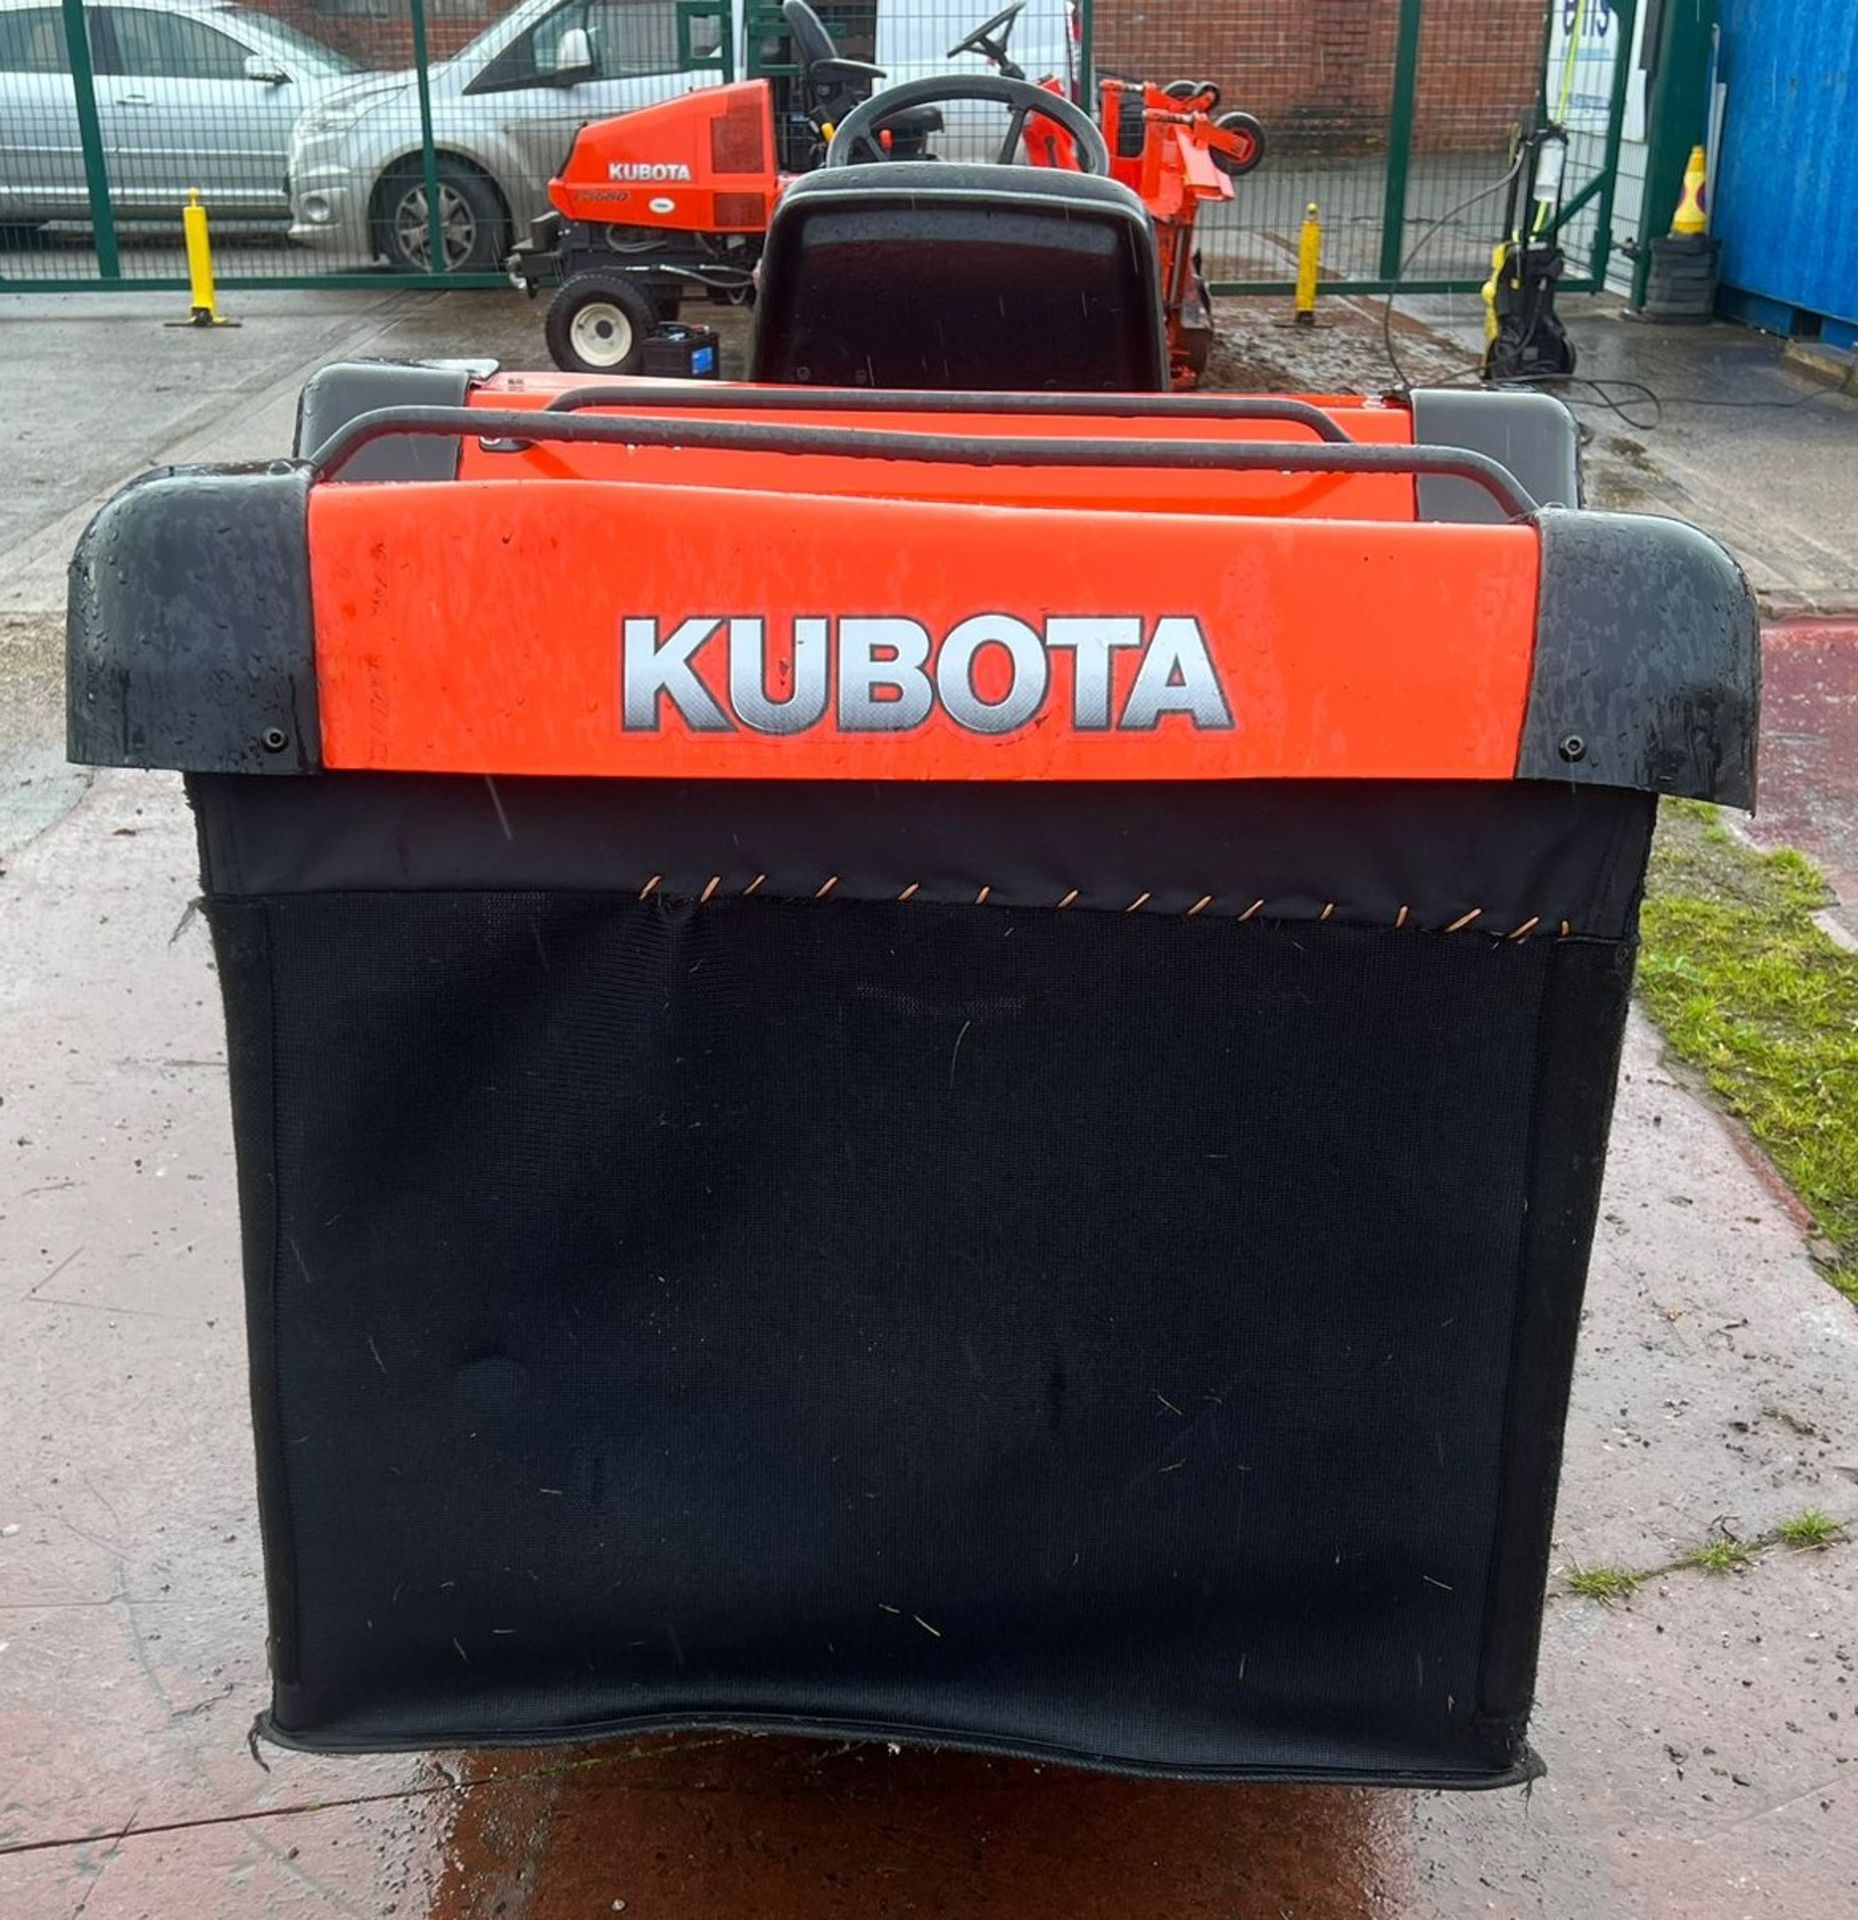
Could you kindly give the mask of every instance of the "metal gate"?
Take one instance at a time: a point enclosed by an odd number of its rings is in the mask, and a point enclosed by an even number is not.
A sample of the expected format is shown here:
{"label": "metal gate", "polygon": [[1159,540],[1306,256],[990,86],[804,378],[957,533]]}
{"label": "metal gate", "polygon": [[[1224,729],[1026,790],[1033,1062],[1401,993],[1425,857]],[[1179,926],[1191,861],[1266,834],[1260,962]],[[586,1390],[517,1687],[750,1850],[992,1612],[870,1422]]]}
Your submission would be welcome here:
{"label": "metal gate", "polygon": [[1515,130],[1527,120],[1554,119],[1572,130],[1559,233],[1570,259],[1566,291],[1598,291],[1612,247],[1612,211],[1636,0],[1237,0],[1209,9],[1123,9],[1116,0],[1099,0],[1098,66],[1178,70],[1237,80],[1237,102],[1265,120],[1272,142],[1266,166],[1245,181],[1224,217],[1202,223],[1204,268],[1220,293],[1278,293],[1293,286],[1300,229],[1308,206],[1316,206],[1321,224],[1324,292],[1475,292],[1489,275]]}
{"label": "metal gate", "polygon": [[[196,190],[210,217],[219,280],[248,287],[500,286],[501,255],[539,210],[576,127],[718,79],[791,73],[777,0],[162,0],[6,0],[0,7],[0,289],[14,292],[185,289],[180,212]],[[1205,271],[1222,292],[1272,292],[1291,286],[1305,206],[1317,204],[1324,222],[1324,288],[1335,291],[1471,290],[1486,276],[1511,132],[1522,117],[1581,105],[1565,217],[1573,291],[1604,281],[1628,63],[1605,55],[1628,42],[1638,0],[1224,0],[1189,8],[1148,0],[1027,0],[1012,47],[1030,74],[1209,78],[1268,126],[1271,153],[1221,217],[1202,224]],[[819,10],[849,56],[883,63],[895,79],[946,69],[949,49],[994,9],[992,0],[823,0]]]}

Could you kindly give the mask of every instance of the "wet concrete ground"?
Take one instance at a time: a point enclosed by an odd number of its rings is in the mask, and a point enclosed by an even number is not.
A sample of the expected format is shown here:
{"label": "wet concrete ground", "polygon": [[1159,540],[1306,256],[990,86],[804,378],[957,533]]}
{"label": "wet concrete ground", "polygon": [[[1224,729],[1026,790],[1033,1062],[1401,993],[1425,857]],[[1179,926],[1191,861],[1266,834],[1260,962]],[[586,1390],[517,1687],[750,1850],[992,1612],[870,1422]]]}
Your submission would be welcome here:
{"label": "wet concrete ground", "polygon": [[[246,1748],[246,1728],[264,1696],[263,1610],[252,1502],[222,1034],[204,930],[185,918],[195,863],[176,781],[112,774],[12,816],[14,850],[0,858],[0,1779],[0,1920],[342,1914],[557,1920],[557,1916],[896,1915],[1469,1916],[1841,1920],[1858,1906],[1858,1546],[1805,1555],[1770,1548],[1742,1573],[1666,1572],[1614,1608],[1567,1592],[1572,1567],[1664,1568],[1715,1536],[1755,1539],[1809,1505],[1858,1523],[1858,1317],[1818,1278],[1785,1194],[1635,1025],[1583,1336],[1533,1737],[1551,1771],[1530,1793],[1466,1796],[1130,1783],[988,1760],[711,1736],[535,1754],[331,1760]],[[169,448],[228,457],[282,446],[302,361],[344,351],[444,351],[499,332],[506,358],[532,358],[532,316],[519,304],[406,303],[365,316],[280,307],[275,329],[247,328],[245,360],[207,358],[223,341],[103,326],[57,347],[72,374],[68,448],[25,446],[5,498],[18,513],[0,591],[24,638],[5,657],[17,739],[41,758],[5,758],[10,790],[46,759],[58,575],[88,497]],[[1782,637],[1781,655],[1808,663],[1771,713],[1770,780],[1804,826],[1848,847],[1852,811],[1814,765],[1844,767],[1824,678],[1850,658],[1839,637]],[[148,393],[170,341],[197,355],[174,397]]]}

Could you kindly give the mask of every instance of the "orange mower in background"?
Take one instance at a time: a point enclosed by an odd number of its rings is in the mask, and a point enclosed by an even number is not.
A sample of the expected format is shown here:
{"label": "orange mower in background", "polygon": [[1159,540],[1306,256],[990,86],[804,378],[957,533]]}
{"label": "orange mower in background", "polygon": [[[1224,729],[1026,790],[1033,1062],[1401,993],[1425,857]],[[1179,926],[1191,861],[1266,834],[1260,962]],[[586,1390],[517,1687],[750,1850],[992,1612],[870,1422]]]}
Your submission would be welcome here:
{"label": "orange mower in background", "polygon": [[[678,323],[685,300],[698,296],[733,305],[749,300],[772,208],[792,179],[823,163],[833,125],[886,77],[883,68],[841,56],[830,34],[806,0],[786,0],[782,10],[796,75],[790,85],[759,79],[710,87],[582,127],[549,194],[551,206],[505,261],[510,278],[533,297],[544,286],[555,288],[544,324],[549,355],[563,370],[615,375],[667,370],[647,364],[647,343]],[[883,132],[886,152],[901,158],[927,157],[927,134],[942,127],[939,115],[924,113],[892,116]],[[694,356],[676,370],[701,375],[716,374],[713,344],[707,361]]]}
{"label": "orange mower in background", "polygon": [[[732,305],[752,301],[772,210],[793,183],[824,164],[836,129],[885,77],[882,68],[843,58],[807,0],[786,0],[783,11],[798,75],[788,100],[766,79],[711,87],[582,128],[549,194],[551,207],[507,258],[510,278],[532,296],[552,286],[544,336],[554,364],[569,373],[716,376],[720,371],[713,334],[680,325],[685,302],[696,296]],[[1213,337],[1210,303],[1195,241],[1195,220],[1202,203],[1231,200],[1233,179],[1254,169],[1264,156],[1264,128],[1248,113],[1217,113],[1221,92],[1213,82],[1178,80],[1165,87],[1105,76],[1098,93],[1099,122],[1111,151],[1109,173],[1138,193],[1156,232],[1171,381],[1191,388],[1204,371]],[[1055,119],[1022,107],[1012,112],[996,159],[1080,171],[1076,142]],[[949,130],[938,106],[898,104],[885,113],[868,138],[872,158],[932,161],[931,140]],[[947,50],[949,59],[978,53],[1007,81],[1026,82],[1009,43],[1025,0],[1017,0]],[[1065,78],[1049,74],[1038,85],[1068,106],[1075,90]],[[911,84],[942,99],[934,80]]]}
{"label": "orange mower in background", "polygon": [[[1234,199],[1233,180],[1253,171],[1265,157],[1265,129],[1253,115],[1237,111],[1219,114],[1220,88],[1213,82],[1175,81],[1164,87],[1107,75],[1099,90],[1099,122],[1111,144],[1111,175],[1138,193],[1156,230],[1172,384],[1179,389],[1193,388],[1204,374],[1214,338],[1211,302],[1196,239],[1196,223],[1201,207]],[[1026,155],[1033,165],[1074,169],[1079,165],[1072,143],[1048,120],[1029,125],[1025,137]]]}

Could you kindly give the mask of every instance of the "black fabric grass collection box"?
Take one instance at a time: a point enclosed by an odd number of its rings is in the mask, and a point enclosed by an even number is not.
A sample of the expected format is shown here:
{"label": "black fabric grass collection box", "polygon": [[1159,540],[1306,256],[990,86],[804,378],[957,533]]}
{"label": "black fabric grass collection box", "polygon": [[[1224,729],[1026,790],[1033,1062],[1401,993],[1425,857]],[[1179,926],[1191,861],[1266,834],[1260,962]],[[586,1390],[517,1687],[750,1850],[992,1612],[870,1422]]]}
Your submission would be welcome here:
{"label": "black fabric grass collection box", "polygon": [[1143,1772],[1488,1785],[1520,1778],[1560,1436],[1653,805],[1648,796],[1535,786],[892,790],[332,776],[191,780],[228,1013],[276,1693],[270,1731],[307,1748],[440,1747],[712,1723],[928,1740]]}

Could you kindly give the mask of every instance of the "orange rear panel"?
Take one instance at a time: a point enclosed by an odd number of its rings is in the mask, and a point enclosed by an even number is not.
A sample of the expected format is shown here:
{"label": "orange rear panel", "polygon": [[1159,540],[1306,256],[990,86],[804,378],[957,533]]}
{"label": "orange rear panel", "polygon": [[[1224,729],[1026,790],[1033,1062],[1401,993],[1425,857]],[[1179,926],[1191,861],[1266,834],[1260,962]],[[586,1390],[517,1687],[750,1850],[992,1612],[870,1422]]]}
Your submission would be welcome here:
{"label": "orange rear panel", "polygon": [[[324,754],[329,767],[500,773],[877,779],[1512,778],[1529,682],[1536,604],[1538,538],[1531,526],[1372,525],[829,497],[805,457],[788,456],[783,493],[577,481],[315,487],[310,498],[310,542]],[[993,477],[1037,491],[1050,476],[1003,470]]]}

